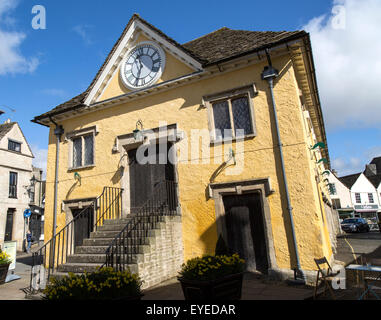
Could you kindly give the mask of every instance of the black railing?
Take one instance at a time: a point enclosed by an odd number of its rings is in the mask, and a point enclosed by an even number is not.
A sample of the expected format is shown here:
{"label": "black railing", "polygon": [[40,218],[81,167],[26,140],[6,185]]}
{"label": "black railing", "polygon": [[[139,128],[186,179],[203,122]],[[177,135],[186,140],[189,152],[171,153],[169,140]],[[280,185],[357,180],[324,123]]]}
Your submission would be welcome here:
{"label": "black railing", "polygon": [[[111,187],[104,187],[102,194],[82,210],[51,239],[35,252],[32,255],[32,266],[30,284],[30,291],[34,291],[44,287],[44,282],[49,281],[51,275],[55,272],[59,265],[66,263],[68,256],[74,254],[76,246],[82,244],[83,239],[88,238],[92,231],[96,231],[99,226],[103,225],[104,220],[109,219],[117,219],[121,218],[122,212],[122,195],[123,189]],[[87,220],[76,233],[75,223],[81,220]],[[85,224],[85,230],[83,227]]]}
{"label": "black railing", "polygon": [[149,235],[150,230],[154,229],[157,223],[161,222],[164,216],[172,216],[177,215],[177,184],[173,181],[162,181],[154,189],[152,197],[136,212],[130,214],[130,220],[120,233],[115,237],[106,251],[106,261],[103,266],[111,267],[119,271],[124,271],[130,264],[135,262],[135,256],[139,251],[139,246],[146,244],[146,239]]}

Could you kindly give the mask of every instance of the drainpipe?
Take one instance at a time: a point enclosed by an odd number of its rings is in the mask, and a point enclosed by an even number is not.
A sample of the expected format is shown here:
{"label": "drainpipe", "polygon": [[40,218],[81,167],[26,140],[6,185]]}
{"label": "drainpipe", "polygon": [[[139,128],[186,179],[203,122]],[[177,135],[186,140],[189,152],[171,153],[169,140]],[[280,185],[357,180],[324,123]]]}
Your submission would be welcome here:
{"label": "drainpipe", "polygon": [[52,118],[53,117],[49,117],[50,121],[57,126],[55,127],[54,133],[56,136],[56,156],[55,173],[55,177],[54,198],[54,204],[53,225],[53,237],[57,236],[56,235],[56,231],[57,211],[57,199],[58,183],[58,179],[59,159],[59,151],[60,141],[61,137],[64,132],[64,130],[62,126],[57,124]]}
{"label": "drainpipe", "polygon": [[290,200],[287,180],[285,171],[283,155],[283,147],[280,136],[276,106],[273,89],[274,85],[273,80],[279,76],[279,72],[272,67],[272,63],[270,57],[268,48],[265,50],[268,62],[268,66],[265,67],[262,73],[262,80],[267,80],[269,85],[275,121],[277,136],[279,149],[282,172],[287,202],[287,207],[290,219],[294,247],[296,260],[296,269],[294,269],[294,280],[299,282],[305,283],[305,276],[300,266],[300,262],[298,248],[295,234],[295,230],[293,218],[292,208]]}

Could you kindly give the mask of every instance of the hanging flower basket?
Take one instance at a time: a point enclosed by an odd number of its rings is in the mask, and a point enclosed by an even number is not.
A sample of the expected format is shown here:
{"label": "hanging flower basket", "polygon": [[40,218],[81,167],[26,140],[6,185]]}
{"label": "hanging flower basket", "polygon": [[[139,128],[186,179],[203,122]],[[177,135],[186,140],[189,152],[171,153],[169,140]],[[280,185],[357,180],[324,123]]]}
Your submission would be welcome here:
{"label": "hanging flower basket", "polygon": [[183,267],[178,278],[181,284],[185,300],[241,300],[244,264],[244,260],[239,258],[237,254],[230,256],[223,255],[219,256],[206,256],[202,258],[197,258],[189,260]]}

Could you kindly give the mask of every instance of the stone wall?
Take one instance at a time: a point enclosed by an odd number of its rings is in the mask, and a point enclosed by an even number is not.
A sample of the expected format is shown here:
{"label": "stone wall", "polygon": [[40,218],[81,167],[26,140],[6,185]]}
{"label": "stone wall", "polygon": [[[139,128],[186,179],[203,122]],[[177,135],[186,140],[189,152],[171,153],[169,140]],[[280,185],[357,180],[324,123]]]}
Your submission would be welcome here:
{"label": "stone wall", "polygon": [[153,230],[152,236],[150,240],[150,244],[146,251],[139,258],[137,265],[137,270],[130,270],[133,272],[138,272],[139,276],[144,282],[142,288],[145,289],[151,287],[169,279],[177,276],[183,262],[183,252],[182,229],[181,216],[165,216],[165,222],[160,222],[160,228]]}

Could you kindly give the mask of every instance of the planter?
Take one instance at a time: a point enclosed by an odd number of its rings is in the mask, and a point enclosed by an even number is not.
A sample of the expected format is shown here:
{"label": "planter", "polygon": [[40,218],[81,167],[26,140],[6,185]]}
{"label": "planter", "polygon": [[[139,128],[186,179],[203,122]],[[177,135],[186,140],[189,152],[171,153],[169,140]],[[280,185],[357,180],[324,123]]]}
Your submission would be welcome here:
{"label": "planter", "polygon": [[181,278],[178,278],[182,286],[182,289],[184,294],[185,300],[241,300],[242,289],[243,273],[239,273],[223,277],[219,279],[207,281],[189,280]]}
{"label": "planter", "polygon": [[8,271],[10,264],[10,263],[8,264],[0,264],[0,285],[5,283],[5,281]]}

